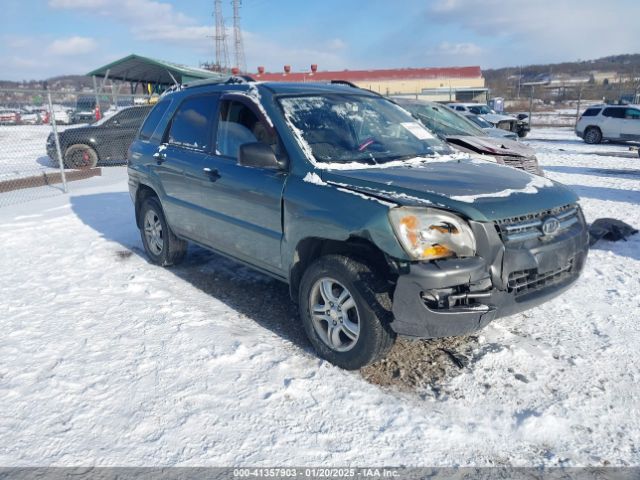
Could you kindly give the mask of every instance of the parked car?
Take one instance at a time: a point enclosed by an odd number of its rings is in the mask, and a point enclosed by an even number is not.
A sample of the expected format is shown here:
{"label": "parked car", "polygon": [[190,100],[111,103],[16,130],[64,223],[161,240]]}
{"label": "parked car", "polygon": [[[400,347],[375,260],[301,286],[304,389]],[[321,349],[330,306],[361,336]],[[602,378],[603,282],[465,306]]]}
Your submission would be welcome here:
{"label": "parked car", "polygon": [[525,137],[530,130],[529,123],[510,115],[497,113],[486,104],[472,103],[450,103],[449,106],[456,111],[462,113],[468,113],[479,116],[497,128],[516,133],[521,138]]}
{"label": "parked car", "polygon": [[397,97],[393,100],[413,114],[426,127],[455,148],[465,152],[482,155],[499,163],[521,169],[537,175],[543,175],[533,149],[519,142],[503,138],[491,137],[482,129],[445,105],[420,100]]}
{"label": "parked car", "polygon": [[497,128],[492,124],[488,122],[481,117],[477,115],[469,113],[455,112],[460,114],[480,128],[487,134],[490,136],[498,138],[505,138],[517,141],[519,137],[516,133],[510,131]]}
{"label": "parked car", "polygon": [[590,105],[580,117],[576,125],[575,130],[576,134],[588,144],[597,144],[603,141],[640,141],[640,105],[603,105]]}
{"label": "parked car", "polygon": [[343,368],[357,369],[384,356],[399,335],[427,338],[469,334],[497,318],[523,311],[560,294],[578,278],[588,251],[587,227],[574,192],[556,182],[512,168],[455,154],[404,109],[375,93],[347,86],[304,83],[219,83],[201,82],[163,96],[146,119],[128,154],[129,188],[144,249],[152,264],[175,265],[184,259],[189,241],[226,255],[288,284],[307,336],[320,356]]}
{"label": "parked car", "polygon": [[[126,153],[145,117],[150,110],[150,106],[143,106],[124,109],[110,117],[101,120],[91,125],[67,129],[59,133],[60,146],[66,168],[88,168],[95,167],[98,163],[111,161],[122,162],[126,161]],[[51,133],[47,140],[47,152],[50,158],[57,159],[55,140]]]}
{"label": "parked car", "polygon": [[24,125],[37,125],[42,123],[42,118],[40,115],[39,111],[32,109],[28,109],[24,108],[20,110],[20,123]]}
{"label": "parked car", "polygon": [[99,105],[101,112],[105,112],[109,107],[109,103],[97,103],[95,96],[91,95],[92,96],[79,96],[76,101],[76,107],[70,112],[70,123],[92,123],[96,121],[96,106]]}
{"label": "parked car", "polygon": [[0,109],[0,125],[18,125],[21,123],[21,119],[19,111],[11,109]]}

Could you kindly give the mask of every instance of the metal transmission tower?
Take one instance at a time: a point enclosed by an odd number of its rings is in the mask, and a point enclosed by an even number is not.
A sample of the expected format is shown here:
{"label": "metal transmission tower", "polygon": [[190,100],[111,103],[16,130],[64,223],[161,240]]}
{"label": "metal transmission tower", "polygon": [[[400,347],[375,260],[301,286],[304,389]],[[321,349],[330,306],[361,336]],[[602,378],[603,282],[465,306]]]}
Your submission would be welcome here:
{"label": "metal transmission tower", "polygon": [[229,55],[227,41],[226,29],[224,19],[222,12],[222,5],[221,0],[214,0],[214,7],[215,31],[215,66],[217,71],[224,72],[229,71]]}
{"label": "metal transmission tower", "polygon": [[241,2],[241,0],[232,0],[233,8],[234,39],[235,47],[235,66],[242,72],[246,72],[246,64],[242,34],[240,24],[240,17],[239,13]]}

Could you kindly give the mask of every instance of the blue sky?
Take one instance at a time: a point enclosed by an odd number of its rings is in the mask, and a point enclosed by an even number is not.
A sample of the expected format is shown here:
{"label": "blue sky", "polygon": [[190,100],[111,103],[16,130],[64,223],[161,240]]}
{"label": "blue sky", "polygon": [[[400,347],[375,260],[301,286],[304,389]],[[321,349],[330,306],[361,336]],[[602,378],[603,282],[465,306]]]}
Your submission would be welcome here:
{"label": "blue sky", "polygon": [[[484,68],[597,58],[603,55],[640,52],[640,31],[636,23],[640,13],[640,2],[632,0],[529,0],[514,2],[499,0],[318,0],[314,1],[272,0],[243,0],[241,15],[248,70],[254,72],[259,64],[279,72],[284,64],[291,64],[294,70],[307,70],[312,62],[322,69],[479,65]],[[0,79],[39,79],[66,73],[84,73],[131,52],[190,65],[214,59],[212,0],[2,0],[0,23]],[[231,0],[222,0],[227,26],[231,26]]]}

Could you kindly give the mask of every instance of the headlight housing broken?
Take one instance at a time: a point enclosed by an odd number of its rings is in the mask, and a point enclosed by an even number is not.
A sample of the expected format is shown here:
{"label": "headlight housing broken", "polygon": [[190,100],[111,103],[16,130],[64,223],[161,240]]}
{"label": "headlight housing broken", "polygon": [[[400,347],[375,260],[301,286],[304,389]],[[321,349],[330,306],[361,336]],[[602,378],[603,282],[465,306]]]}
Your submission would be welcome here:
{"label": "headlight housing broken", "polygon": [[389,210],[389,219],[396,235],[405,251],[415,260],[431,260],[454,257],[467,257],[474,256],[476,252],[476,246],[474,234],[467,222],[455,214],[442,210],[425,207],[400,207]]}

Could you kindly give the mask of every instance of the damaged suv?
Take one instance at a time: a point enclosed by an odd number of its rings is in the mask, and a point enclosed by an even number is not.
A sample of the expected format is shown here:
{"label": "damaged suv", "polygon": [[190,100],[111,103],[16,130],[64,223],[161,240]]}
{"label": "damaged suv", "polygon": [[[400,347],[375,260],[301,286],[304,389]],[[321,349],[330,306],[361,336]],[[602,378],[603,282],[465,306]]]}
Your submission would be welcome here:
{"label": "damaged suv", "polygon": [[179,263],[186,255],[188,241],[218,252],[289,284],[308,338],[320,356],[345,369],[358,369],[384,356],[399,335],[427,338],[469,334],[495,319],[531,308],[563,292],[578,278],[587,256],[588,237],[584,218],[573,191],[545,178],[453,151],[402,108],[374,93],[346,86],[299,83],[255,83],[232,79],[224,83],[200,82],[163,96],[146,119],[128,154],[129,187],[144,248],[151,262],[165,266]]}

